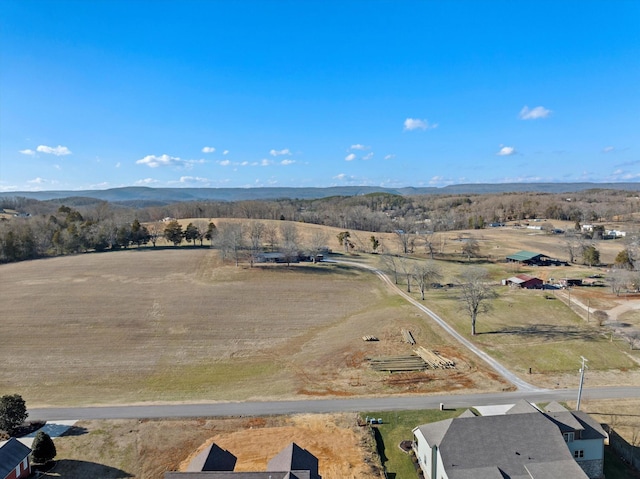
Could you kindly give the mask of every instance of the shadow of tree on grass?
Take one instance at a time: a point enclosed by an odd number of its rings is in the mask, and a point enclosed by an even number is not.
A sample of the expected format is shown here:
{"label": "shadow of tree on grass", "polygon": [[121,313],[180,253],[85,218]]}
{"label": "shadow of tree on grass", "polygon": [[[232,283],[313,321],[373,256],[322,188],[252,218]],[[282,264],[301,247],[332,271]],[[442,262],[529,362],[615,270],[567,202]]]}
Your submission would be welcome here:
{"label": "shadow of tree on grass", "polygon": [[131,474],[116,468],[102,464],[84,461],[68,459],[56,460],[56,465],[41,477],[58,477],[62,479],[82,479],[89,478],[112,479],[117,479],[135,477]]}
{"label": "shadow of tree on grass", "polygon": [[481,332],[482,335],[513,335],[548,340],[572,340],[595,341],[601,336],[601,332],[594,330],[586,330],[578,328],[545,324],[534,325],[518,327],[509,327],[493,331]]}

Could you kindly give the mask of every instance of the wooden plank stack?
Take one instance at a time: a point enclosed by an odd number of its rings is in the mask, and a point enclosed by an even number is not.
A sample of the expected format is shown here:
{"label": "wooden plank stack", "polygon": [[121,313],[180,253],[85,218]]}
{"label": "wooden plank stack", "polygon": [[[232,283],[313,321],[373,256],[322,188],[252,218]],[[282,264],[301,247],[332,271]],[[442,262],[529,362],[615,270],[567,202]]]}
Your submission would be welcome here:
{"label": "wooden plank stack", "polygon": [[379,341],[379,339],[377,337],[369,335],[366,335],[362,337],[363,341]]}
{"label": "wooden plank stack", "polygon": [[416,343],[415,339],[414,339],[412,334],[411,331],[403,329],[402,328],[402,333],[404,341],[404,342],[408,343],[412,345],[415,345]]}
{"label": "wooden plank stack", "polygon": [[398,372],[423,371],[427,369],[427,365],[421,357],[416,355],[409,355],[407,356],[395,356],[387,357],[369,358],[369,361],[371,368],[377,371]]}
{"label": "wooden plank stack", "polygon": [[455,368],[455,362],[443,356],[436,351],[431,351],[421,346],[414,350],[417,355],[421,357],[428,366],[433,369],[448,369]]}

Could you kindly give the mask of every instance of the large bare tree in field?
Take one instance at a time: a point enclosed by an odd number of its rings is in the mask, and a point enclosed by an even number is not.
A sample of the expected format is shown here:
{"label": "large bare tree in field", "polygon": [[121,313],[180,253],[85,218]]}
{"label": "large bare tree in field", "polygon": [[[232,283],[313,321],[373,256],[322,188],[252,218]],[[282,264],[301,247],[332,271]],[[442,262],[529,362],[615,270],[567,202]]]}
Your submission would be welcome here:
{"label": "large bare tree in field", "polygon": [[241,223],[221,223],[218,228],[219,232],[217,239],[223,261],[225,259],[230,259],[234,261],[237,268],[245,247],[243,228]]}
{"label": "large bare tree in field", "polygon": [[294,223],[285,222],[280,225],[280,235],[282,240],[281,251],[288,266],[289,266],[291,262],[297,259],[299,248],[299,233],[296,224]]}
{"label": "large bare tree in field", "polygon": [[431,285],[431,283],[435,282],[441,278],[441,274],[439,269],[435,262],[431,260],[422,261],[414,265],[412,275],[421,293],[421,299],[425,300],[425,292]]}
{"label": "large bare tree in field", "polygon": [[488,283],[488,272],[484,268],[470,267],[465,269],[459,277],[460,297],[461,307],[469,314],[471,321],[471,334],[476,336],[476,322],[478,315],[486,313],[491,309],[490,301],[496,298],[497,294]]}
{"label": "large bare tree in field", "polygon": [[252,268],[254,263],[258,258],[258,256],[263,252],[263,240],[265,233],[265,227],[264,223],[257,221],[253,221],[249,223],[248,232],[250,244],[250,264]]}
{"label": "large bare tree in field", "polygon": [[310,238],[309,244],[307,248],[308,253],[312,258],[313,263],[316,263],[317,258],[327,246],[327,241],[328,239],[327,234],[322,231],[318,230],[313,232]]}
{"label": "large bare tree in field", "polygon": [[383,269],[389,271],[393,276],[394,280],[394,284],[398,285],[398,274],[399,266],[397,257],[387,252],[385,252],[380,256],[380,260],[382,264]]}

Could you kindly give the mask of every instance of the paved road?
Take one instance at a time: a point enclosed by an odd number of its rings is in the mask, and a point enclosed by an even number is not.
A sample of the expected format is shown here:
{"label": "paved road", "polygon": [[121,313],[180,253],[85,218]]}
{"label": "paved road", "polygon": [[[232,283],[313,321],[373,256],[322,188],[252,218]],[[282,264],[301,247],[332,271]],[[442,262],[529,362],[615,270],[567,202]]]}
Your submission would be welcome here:
{"label": "paved road", "polygon": [[[501,392],[460,395],[415,396],[312,400],[249,402],[226,402],[203,404],[181,404],[91,407],[29,409],[29,420],[57,420],[123,419],[246,416],[311,413],[356,412],[428,409],[438,408],[442,402],[447,408],[459,408],[497,404],[511,404],[522,398],[532,402],[541,402],[573,400],[577,398],[577,389],[560,390]],[[613,387],[585,389],[583,393],[583,400],[598,399],[640,398],[640,386],[636,387]]]}
{"label": "paved road", "polygon": [[518,390],[529,392],[541,391],[542,389],[528,383],[520,378],[457,332],[449,324],[423,304],[412,297],[393,284],[384,272],[378,269],[368,265],[346,261],[335,261],[340,263],[362,268],[372,271],[400,295],[409,302],[428,315],[450,335],[485,362],[506,380],[515,386]]}

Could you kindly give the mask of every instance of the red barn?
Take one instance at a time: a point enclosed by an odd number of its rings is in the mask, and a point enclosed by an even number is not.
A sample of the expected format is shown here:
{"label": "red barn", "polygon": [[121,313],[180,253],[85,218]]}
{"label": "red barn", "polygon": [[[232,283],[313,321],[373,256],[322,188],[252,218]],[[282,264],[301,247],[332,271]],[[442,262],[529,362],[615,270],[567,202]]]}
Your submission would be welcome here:
{"label": "red barn", "polygon": [[541,289],[543,286],[543,280],[536,277],[530,276],[525,274],[521,274],[507,279],[506,284],[526,289]]}
{"label": "red barn", "polygon": [[31,449],[14,438],[10,438],[4,445],[0,446],[0,479],[20,479],[27,478],[31,473],[31,467],[29,459],[29,454],[31,453]]}

